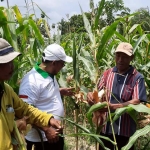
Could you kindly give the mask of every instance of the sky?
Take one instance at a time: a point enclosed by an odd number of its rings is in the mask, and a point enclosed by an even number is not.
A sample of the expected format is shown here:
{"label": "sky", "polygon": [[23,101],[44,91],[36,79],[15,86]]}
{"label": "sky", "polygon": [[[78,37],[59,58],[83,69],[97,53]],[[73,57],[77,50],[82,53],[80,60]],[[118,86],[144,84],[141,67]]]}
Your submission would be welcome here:
{"label": "sky", "polygon": [[[76,14],[80,14],[81,12],[80,7],[81,5],[83,11],[86,12],[90,11],[89,2],[91,0],[32,0],[35,3],[45,12],[50,19],[49,20],[50,25],[54,23],[56,24],[56,23],[60,22],[63,17],[67,22],[69,15],[69,19],[72,15]],[[142,7],[146,8],[150,6],[150,0],[124,0],[124,6],[130,8],[131,11],[134,11]],[[18,6],[20,10],[22,15],[25,15],[27,12],[25,1],[28,3],[29,7],[29,13],[32,14],[33,12],[33,10],[31,6],[31,0],[9,0],[9,6],[13,6],[16,5]],[[40,17],[41,12],[39,8],[35,5],[34,6],[34,7],[36,14],[37,17]],[[8,7],[7,6],[7,0],[5,0],[2,2],[0,2],[0,6]],[[94,0],[94,2],[95,6],[96,6],[99,0]],[[79,5],[80,3],[80,6]]]}

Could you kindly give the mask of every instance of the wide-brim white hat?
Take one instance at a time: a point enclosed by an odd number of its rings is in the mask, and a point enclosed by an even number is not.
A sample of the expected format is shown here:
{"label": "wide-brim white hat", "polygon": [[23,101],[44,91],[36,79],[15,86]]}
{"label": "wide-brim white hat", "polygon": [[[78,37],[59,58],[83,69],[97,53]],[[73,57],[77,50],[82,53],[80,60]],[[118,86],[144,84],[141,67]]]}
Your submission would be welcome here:
{"label": "wide-brim white hat", "polygon": [[17,57],[17,56],[21,55],[21,53],[14,51],[13,47],[4,39],[2,38],[0,38],[0,64],[5,63],[7,63],[11,61]]}

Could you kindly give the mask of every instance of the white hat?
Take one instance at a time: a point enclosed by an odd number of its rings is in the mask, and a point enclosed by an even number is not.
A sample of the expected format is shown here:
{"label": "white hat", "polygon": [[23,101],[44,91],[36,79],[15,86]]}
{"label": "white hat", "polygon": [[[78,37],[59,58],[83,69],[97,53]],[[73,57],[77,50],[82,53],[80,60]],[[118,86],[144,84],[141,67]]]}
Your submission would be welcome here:
{"label": "white hat", "polygon": [[54,61],[61,60],[69,63],[73,61],[72,57],[66,55],[64,50],[63,47],[62,47],[59,45],[55,43],[53,44],[52,44],[46,47],[43,53],[46,55],[44,57],[43,55],[44,62],[45,60]]}
{"label": "white hat", "polygon": [[116,52],[122,52],[130,56],[133,55],[133,48],[131,44],[125,42],[121,42],[123,43],[120,43],[116,49],[115,53]]}
{"label": "white hat", "polygon": [[1,38],[0,39],[0,64],[3,63],[7,63],[11,61],[18,56],[22,54],[18,52],[15,52],[13,48],[5,39]]}

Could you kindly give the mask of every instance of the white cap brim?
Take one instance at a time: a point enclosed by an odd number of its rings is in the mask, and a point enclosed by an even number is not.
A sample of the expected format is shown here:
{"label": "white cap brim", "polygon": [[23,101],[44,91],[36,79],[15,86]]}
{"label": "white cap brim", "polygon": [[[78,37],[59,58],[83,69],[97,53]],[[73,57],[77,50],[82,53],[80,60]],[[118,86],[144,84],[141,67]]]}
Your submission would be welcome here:
{"label": "white cap brim", "polygon": [[70,63],[73,61],[73,58],[69,56],[66,56],[66,57],[63,61]]}

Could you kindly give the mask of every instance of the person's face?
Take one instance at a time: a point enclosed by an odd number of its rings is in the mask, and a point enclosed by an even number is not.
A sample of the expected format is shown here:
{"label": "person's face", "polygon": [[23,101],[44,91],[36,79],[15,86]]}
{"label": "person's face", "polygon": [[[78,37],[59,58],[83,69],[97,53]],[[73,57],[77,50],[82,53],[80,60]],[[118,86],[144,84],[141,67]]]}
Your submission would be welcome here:
{"label": "person's face", "polygon": [[50,69],[52,66],[51,73],[55,75],[65,66],[65,62],[61,60],[59,61],[55,61],[51,62],[51,64]]}
{"label": "person's face", "polygon": [[128,70],[130,63],[133,59],[133,55],[131,56],[128,55],[122,52],[116,52],[115,55],[116,66],[117,66],[119,72],[122,73],[126,72]]}
{"label": "person's face", "polygon": [[9,80],[11,77],[13,73],[14,69],[13,61],[10,61],[10,62],[2,64],[0,64],[0,81],[2,81]]}

